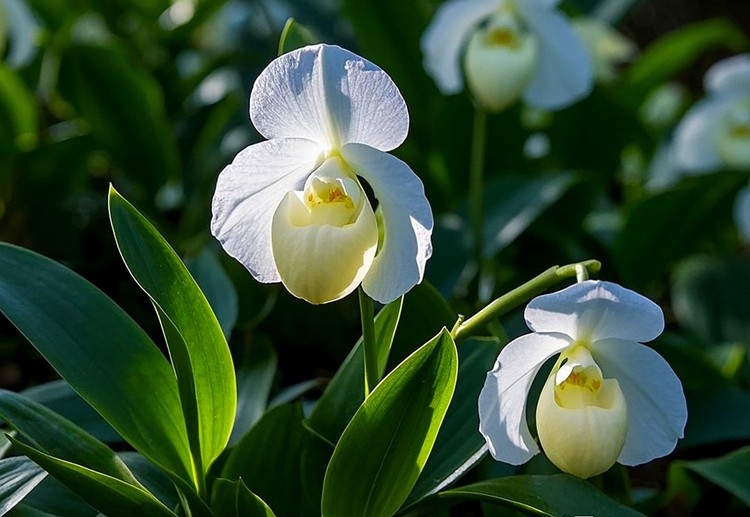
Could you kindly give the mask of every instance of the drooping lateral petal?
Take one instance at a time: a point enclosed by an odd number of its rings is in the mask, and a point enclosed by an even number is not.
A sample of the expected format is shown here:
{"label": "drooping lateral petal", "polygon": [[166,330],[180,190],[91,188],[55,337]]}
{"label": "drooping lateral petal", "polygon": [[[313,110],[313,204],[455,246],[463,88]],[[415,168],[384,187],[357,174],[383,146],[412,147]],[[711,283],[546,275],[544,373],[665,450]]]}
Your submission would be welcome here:
{"label": "drooping lateral petal", "polygon": [[704,77],[704,87],[707,92],[715,93],[733,91],[742,92],[746,92],[750,91],[750,54],[741,54],[723,60],[716,63],[707,71]]}
{"label": "drooping lateral petal", "polygon": [[584,45],[565,16],[556,10],[537,2],[518,1],[515,6],[538,40],[537,51],[537,67],[533,78],[523,97],[525,102],[534,107],[542,109],[555,110],[561,109],[588,95],[593,87],[593,68]]}
{"label": "drooping lateral petal", "polygon": [[441,92],[446,95],[458,93],[463,87],[461,60],[463,48],[471,33],[483,19],[488,16],[497,8],[499,3],[488,0],[452,0],[444,3],[437,10],[430,25],[428,26],[421,39],[421,46],[424,67],[428,73],[435,81]]}
{"label": "drooping lateral petal", "polygon": [[527,324],[533,331],[565,334],[574,340],[585,340],[590,342],[611,337],[643,342],[647,342],[657,337],[664,330],[664,319],[662,309],[649,299],[633,291],[610,282],[589,280],[577,283],[560,291],[535,297],[526,307],[525,316]]}
{"label": "drooping lateral petal", "polygon": [[405,102],[398,89],[389,76],[377,66],[361,57],[337,46],[314,45],[302,48],[280,56],[268,65],[255,82],[250,98],[250,116],[255,127],[265,138],[300,137],[313,140],[326,149],[336,148],[348,142],[360,142],[385,151],[400,146],[408,132],[409,118]]}
{"label": "drooping lateral petal", "polygon": [[479,397],[479,413],[480,423],[479,430],[487,442],[491,454],[497,460],[516,465],[522,464],[540,451],[530,432],[526,420],[526,404],[529,391],[534,378],[545,361],[568,346],[571,342],[560,337],[537,334],[527,334],[512,341],[502,350],[492,370],[487,373],[486,380]]}
{"label": "drooping lateral petal", "polygon": [[668,454],[674,449],[678,439],[682,437],[687,418],[687,407],[681,383],[667,362],[653,349],[632,341],[616,339],[611,339],[593,343],[593,354],[605,378],[614,378],[618,381],[628,406],[628,428],[624,447],[617,461],[624,465],[638,465]]}
{"label": "drooping lateral petal", "polygon": [[287,192],[301,188],[306,178],[316,167],[321,150],[314,141],[290,138],[270,140],[249,146],[237,155],[231,164],[220,173],[212,203],[212,213],[211,232],[222,244],[226,252],[244,265],[258,281],[266,283],[281,281],[272,255],[271,236],[272,219],[274,212]]}
{"label": "drooping lateral petal", "polygon": [[369,183],[382,210],[383,218],[383,238],[381,247],[362,283],[362,287],[369,296],[384,304],[391,302],[408,291],[422,280],[426,262],[432,254],[431,236],[433,227],[433,215],[421,181],[407,164],[397,158],[366,145],[351,143],[342,147],[342,156],[352,169]]}
{"label": "drooping lateral petal", "polygon": [[674,161],[678,167],[688,172],[700,173],[718,171],[722,166],[722,162],[718,148],[718,138],[722,119],[727,110],[731,109],[734,96],[730,95],[723,95],[716,97],[703,99],[695,104],[683,118],[675,130],[673,144]]}
{"label": "drooping lateral petal", "polygon": [[744,186],[737,194],[734,206],[734,221],[737,226],[740,237],[745,243],[750,243],[750,186]]}

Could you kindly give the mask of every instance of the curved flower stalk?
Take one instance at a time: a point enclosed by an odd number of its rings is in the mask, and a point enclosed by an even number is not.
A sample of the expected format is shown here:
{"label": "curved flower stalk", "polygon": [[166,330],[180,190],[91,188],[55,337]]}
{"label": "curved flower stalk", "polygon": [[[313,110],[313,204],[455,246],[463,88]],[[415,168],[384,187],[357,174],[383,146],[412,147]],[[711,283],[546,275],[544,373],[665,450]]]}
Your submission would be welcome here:
{"label": "curved flower stalk", "polygon": [[[421,182],[406,163],[386,153],[400,145],[407,136],[409,120],[404,99],[388,75],[374,64],[338,46],[313,45],[277,57],[259,76],[250,95],[250,117],[256,129],[269,140],[246,147],[220,174],[213,200],[212,231],[227,252],[241,262],[260,283],[282,282],[293,295],[315,304],[339,300],[361,285],[369,296],[382,303],[393,301],[421,281],[431,251],[432,213]],[[362,185],[363,178],[371,187],[383,217],[378,218]]]}
{"label": "curved flower stalk", "polygon": [[527,397],[534,378],[547,359],[560,354],[542,390],[536,409],[536,424],[540,443],[549,459],[561,470],[585,479],[603,472],[617,462],[626,465],[636,465],[669,454],[682,436],[687,417],[686,404],[681,383],[665,360],[653,350],[641,344],[657,337],[664,328],[663,314],[658,306],[643,296],[612,283],[587,280],[555,293],[539,296],[528,304],[525,313],[526,323],[533,332],[513,340],[501,352],[493,368],[488,374],[479,399],[480,430],[494,459],[516,465],[526,462],[540,450],[529,430],[526,420]]}
{"label": "curved flower stalk", "polygon": [[617,67],[632,60],[638,51],[636,45],[610,25],[593,17],[579,17],[572,21],[573,27],[589,53],[593,68],[595,79],[600,82],[610,82],[617,78],[618,72]]}
{"label": "curved flower stalk", "polygon": [[425,68],[444,95],[456,94],[463,89],[462,67],[466,74],[466,81],[477,102],[489,111],[500,111],[521,97],[530,106],[547,110],[556,110],[566,107],[589,94],[593,81],[592,69],[586,49],[566,17],[555,8],[560,0],[449,0],[440,7],[421,40]]}
{"label": "curved flower stalk", "polygon": [[726,168],[731,169],[750,169],[750,54],[742,54],[723,60],[713,65],[707,72],[704,78],[704,85],[707,95],[690,109],[675,130],[673,149],[676,165],[686,173],[702,173],[715,171]]}

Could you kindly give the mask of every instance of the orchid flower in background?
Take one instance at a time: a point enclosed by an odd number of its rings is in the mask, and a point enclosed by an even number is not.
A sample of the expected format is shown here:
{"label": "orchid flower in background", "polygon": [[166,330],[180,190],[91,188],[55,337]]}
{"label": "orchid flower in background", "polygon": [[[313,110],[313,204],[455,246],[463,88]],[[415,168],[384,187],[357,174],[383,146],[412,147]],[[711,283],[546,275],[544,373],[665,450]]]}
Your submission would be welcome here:
{"label": "orchid flower in background", "polygon": [[677,166],[687,173],[701,173],[717,171],[723,169],[750,169],[750,54],[742,54],[723,60],[713,65],[707,72],[704,78],[704,85],[707,95],[687,112],[675,131],[673,150]]}
{"label": "orchid flower in background", "polygon": [[548,110],[561,109],[588,95],[593,85],[592,67],[586,49],[567,18],[555,8],[560,0],[449,0],[440,6],[421,40],[425,68],[432,77],[443,94],[450,95],[462,91],[464,83],[462,68],[466,75],[466,82],[476,101],[487,110],[500,111],[520,98],[533,107]]}
{"label": "orchid flower in background", "polygon": [[[250,96],[250,116],[254,127],[268,140],[247,147],[220,173],[213,201],[212,232],[229,254],[241,262],[260,283],[282,282],[293,295],[316,304],[339,300],[361,285],[367,295],[384,304],[398,298],[422,280],[426,261],[430,257],[433,219],[422,183],[406,163],[386,153],[402,144],[408,132],[409,119],[405,101],[389,76],[374,64],[338,46],[313,45],[285,54],[270,63],[257,79]],[[362,184],[362,178],[370,185],[383,216],[378,218]]]}
{"label": "orchid flower in background", "polygon": [[513,340],[501,352],[493,368],[488,374],[479,399],[480,430],[496,460],[516,465],[524,463],[541,451],[529,430],[526,419],[527,400],[533,380],[546,360],[559,354],[541,392],[536,409],[536,426],[540,443],[548,458],[561,470],[585,478],[602,473],[618,462],[624,465],[638,465],[670,453],[683,433],[687,417],[686,403],[681,383],[665,360],[652,349],[641,344],[656,338],[664,329],[664,319],[661,309],[649,299],[613,283],[587,280],[555,293],[539,296],[530,302],[525,311],[526,323],[533,332]]}
{"label": "orchid flower in background", "polygon": [[632,60],[636,55],[638,49],[634,43],[608,24],[593,17],[580,17],[572,21],[573,27],[587,50],[592,63],[595,79],[600,82],[611,82],[618,76],[618,67]]}

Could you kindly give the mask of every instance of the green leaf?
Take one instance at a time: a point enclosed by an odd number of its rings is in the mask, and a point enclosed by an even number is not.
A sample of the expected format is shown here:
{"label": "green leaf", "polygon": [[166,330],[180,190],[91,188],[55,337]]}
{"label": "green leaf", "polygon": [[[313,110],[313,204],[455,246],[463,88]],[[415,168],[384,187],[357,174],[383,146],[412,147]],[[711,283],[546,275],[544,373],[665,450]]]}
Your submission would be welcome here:
{"label": "green leaf", "polygon": [[486,442],[479,432],[479,420],[477,408],[477,401],[485,380],[487,372],[491,369],[500,351],[500,341],[495,338],[469,338],[459,348],[459,367],[456,387],[454,395],[430,456],[405,505],[413,504],[453,483],[486,454]]}
{"label": "green leaf", "polygon": [[345,516],[389,516],[395,513],[408,496],[429,456],[454,391],[458,367],[456,347],[447,330],[443,329],[440,334],[416,351],[381,381],[355,414],[337,444],[325,475],[322,500],[322,513],[328,517]]}
{"label": "green leaf", "polygon": [[737,389],[724,389],[702,396],[689,398],[688,411],[689,416],[685,432],[685,437],[679,444],[680,448],[684,448],[742,440],[750,440],[750,420],[747,416],[750,412],[750,393]]}
{"label": "green leaf", "polygon": [[109,448],[69,421],[45,407],[19,394],[0,389],[0,417],[36,448],[55,457],[78,464],[137,486],[138,482],[120,458]]}
{"label": "green leaf", "polygon": [[[47,514],[62,517],[94,517],[99,513],[82,500],[61,483],[53,477],[48,475],[32,492],[25,497],[22,504],[17,505],[9,515],[25,514],[32,509]],[[23,506],[26,511],[22,511]]]}
{"label": "green leaf", "polygon": [[37,109],[35,99],[16,72],[0,64],[0,119],[4,120],[0,128],[0,150],[9,153],[17,149],[25,150],[35,145],[37,138],[36,134],[38,121]]}
{"label": "green leaf", "polygon": [[234,425],[230,439],[231,444],[235,443],[261,418],[267,407],[270,393],[277,370],[278,360],[276,352],[267,339],[259,338],[253,340],[250,347],[246,349],[241,367],[237,373],[238,401]]}
{"label": "green leaf", "polygon": [[120,457],[142,485],[166,506],[169,508],[176,508],[179,503],[179,498],[174,484],[171,479],[139,453],[126,451],[119,454]]}
{"label": "green leaf", "polygon": [[224,517],[275,517],[274,513],[264,501],[246,487],[243,480],[232,481],[221,478],[216,480],[212,493],[211,506],[215,514]]}
{"label": "green leaf", "polygon": [[141,487],[134,486],[119,479],[89,469],[80,465],[54,457],[11,438],[17,448],[93,507],[110,517],[131,517],[135,515],[150,517],[172,517],[176,515],[160,502],[150,493]]}
{"label": "green leaf", "polygon": [[700,475],[734,495],[745,504],[750,506],[750,479],[747,474],[750,470],[750,447],[744,447],[720,458],[691,461],[687,462],[677,462],[682,467],[688,469]]}
{"label": "green leaf", "polygon": [[189,447],[174,372],[165,358],[140,327],[109,298],[81,277],[53,261],[22,248],[0,243],[0,309],[70,385],[114,427],[125,440],[150,460],[168,471],[188,481],[192,480]]}
{"label": "green leaf", "polygon": [[231,355],[221,327],[206,298],[180,259],[160,234],[137,210],[110,187],[109,203],[111,223],[121,255],[133,277],[155,305],[166,337],[176,374],[194,460],[201,475],[205,473],[227,444],[233,425],[236,407],[236,382]]}
{"label": "green leaf", "polygon": [[13,457],[0,460],[0,515],[3,515],[16,505],[47,476],[47,473],[29,459],[24,457]]}
{"label": "green leaf", "polygon": [[703,55],[712,49],[724,49],[736,52],[740,52],[747,49],[750,42],[742,30],[724,19],[713,19],[694,23],[668,33],[644,50],[636,62],[629,67],[626,79],[636,98],[642,99],[653,88],[680,72],[689,68]]}
{"label": "green leaf", "polygon": [[304,493],[303,485],[306,481],[301,474],[301,451],[306,432],[302,424],[303,415],[300,404],[278,406],[268,411],[254,427],[232,448],[220,477],[232,480],[242,479],[249,489],[263,499],[279,517],[295,516],[304,517],[317,513],[317,509],[308,507],[305,499],[300,495]]}
{"label": "green leaf", "polygon": [[207,298],[220,324],[226,338],[229,339],[232,330],[236,322],[238,314],[238,295],[229,277],[222,267],[215,253],[208,248],[204,248],[198,255],[185,261],[187,268]]}
{"label": "green leaf", "polygon": [[290,17],[285,24],[281,34],[278,49],[278,56],[296,49],[312,44],[318,43],[319,39],[307,28]]}
{"label": "green leaf", "polygon": [[532,515],[555,517],[563,515],[604,515],[613,517],[638,516],[642,514],[611,499],[597,489],[590,483],[566,474],[558,474],[549,476],[527,475],[488,480],[442,492],[437,495],[440,499],[449,501],[464,500],[484,501],[500,505]]}

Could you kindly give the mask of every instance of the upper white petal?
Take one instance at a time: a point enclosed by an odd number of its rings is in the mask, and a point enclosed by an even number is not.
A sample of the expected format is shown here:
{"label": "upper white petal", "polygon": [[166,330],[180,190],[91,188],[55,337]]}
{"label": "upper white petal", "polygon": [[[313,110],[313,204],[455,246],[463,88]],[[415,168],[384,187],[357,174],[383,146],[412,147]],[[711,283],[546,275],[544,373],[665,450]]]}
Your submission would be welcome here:
{"label": "upper white petal", "polygon": [[421,181],[403,161],[366,145],[351,143],[342,147],[342,156],[355,172],[369,183],[382,210],[383,218],[383,243],[361,285],[369,296],[384,304],[394,300],[405,293],[422,280],[426,263],[432,253],[431,237],[433,226],[432,212]]}
{"label": "upper white petal", "polygon": [[232,162],[220,173],[212,203],[212,213],[211,232],[222,244],[226,252],[244,265],[259,282],[279,282],[280,278],[273,257],[271,243],[271,229],[273,214],[288,191],[301,189],[306,178],[316,167],[321,150],[314,141],[296,138],[271,140],[251,145],[239,153]]}
{"label": "upper white petal", "polygon": [[746,92],[750,91],[750,54],[741,54],[723,60],[716,63],[707,71],[704,77],[704,87],[707,92],[713,92],[742,91]]}
{"label": "upper white petal", "polygon": [[750,243],[750,186],[744,186],[737,194],[734,206],[734,220],[739,232],[741,239],[746,243]]}
{"label": "upper white petal", "polygon": [[255,82],[250,98],[250,116],[255,127],[265,138],[298,137],[310,139],[327,149],[336,148],[348,142],[364,143],[385,151],[393,149],[402,143],[408,132],[409,118],[405,102],[398,89],[389,76],[381,69],[358,55],[336,46],[326,45],[313,45],[292,51],[277,58],[268,65]]}
{"label": "upper white petal", "polygon": [[526,307],[525,318],[529,328],[536,332],[555,333],[565,334],[574,340],[582,339],[590,342],[608,338],[630,339],[634,341],[645,342],[655,338],[664,330],[664,318],[661,308],[649,299],[633,291],[610,282],[588,280],[573,285],[560,291],[536,297]]}
{"label": "upper white petal", "polygon": [[482,19],[490,15],[499,5],[499,1],[483,0],[450,0],[441,5],[437,10],[432,21],[423,34],[421,41],[424,68],[435,81],[442,93],[447,95],[458,93],[463,87],[463,82],[461,64],[461,58],[464,45],[473,31]]}
{"label": "upper white petal", "polygon": [[516,1],[515,6],[538,40],[537,51],[537,67],[533,78],[523,97],[526,102],[536,108],[554,110],[563,108],[588,95],[593,87],[593,68],[586,49],[570,23],[564,15],[542,2]]}
{"label": "upper white petal", "polygon": [[683,118],[675,130],[673,145],[674,161],[678,167],[688,172],[711,172],[722,168],[722,161],[718,149],[718,137],[723,115],[731,108],[735,95],[721,95],[705,98],[694,105]]}
{"label": "upper white petal", "polygon": [[681,383],[667,362],[653,349],[632,341],[612,339],[593,343],[593,354],[605,377],[617,379],[628,406],[628,428],[624,447],[617,461],[624,465],[637,465],[668,454],[675,448],[677,440],[682,437],[687,418],[687,406]]}
{"label": "upper white petal", "polygon": [[568,346],[570,342],[563,338],[549,335],[527,334],[512,341],[503,348],[492,370],[487,373],[486,380],[479,397],[480,432],[487,442],[491,454],[497,460],[516,465],[522,464],[540,451],[529,430],[526,420],[526,406],[529,390],[534,378],[545,361]]}

